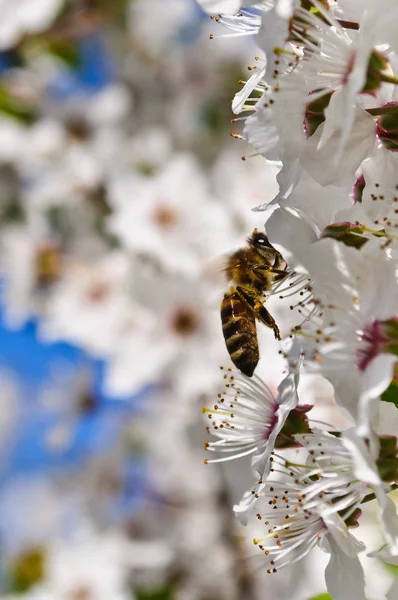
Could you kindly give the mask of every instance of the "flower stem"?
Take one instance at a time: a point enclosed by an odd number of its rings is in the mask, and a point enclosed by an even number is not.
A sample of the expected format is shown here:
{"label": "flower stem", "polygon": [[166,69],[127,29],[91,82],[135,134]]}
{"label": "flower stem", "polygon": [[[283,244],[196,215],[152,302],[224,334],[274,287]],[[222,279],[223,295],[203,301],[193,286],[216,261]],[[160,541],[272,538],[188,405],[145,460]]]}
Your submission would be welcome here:
{"label": "flower stem", "polygon": [[398,78],[391,76],[386,74],[380,73],[380,79],[385,82],[390,83],[397,85],[398,83]]}

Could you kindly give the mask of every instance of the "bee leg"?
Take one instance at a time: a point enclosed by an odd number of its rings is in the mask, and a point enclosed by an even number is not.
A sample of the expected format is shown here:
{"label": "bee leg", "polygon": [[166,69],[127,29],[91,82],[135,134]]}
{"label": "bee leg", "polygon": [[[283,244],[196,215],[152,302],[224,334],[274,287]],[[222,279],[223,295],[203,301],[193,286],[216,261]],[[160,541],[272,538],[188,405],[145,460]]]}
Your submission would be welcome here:
{"label": "bee leg", "polygon": [[254,309],[255,315],[257,319],[273,330],[275,338],[279,341],[281,338],[279,329],[274,319],[267,309],[260,302],[258,306]]}
{"label": "bee leg", "polygon": [[267,309],[264,306],[262,302],[258,300],[257,296],[248,292],[238,285],[236,289],[239,294],[247,303],[253,311],[257,320],[273,330],[275,338],[279,341],[281,338],[279,329],[274,319]]}
{"label": "bee leg", "polygon": [[256,275],[257,276],[261,279],[266,280],[266,278],[262,273],[262,271],[266,272],[267,271],[273,271],[273,269],[271,265],[255,265],[252,267],[252,271],[254,271]]}
{"label": "bee leg", "polygon": [[252,271],[255,271],[257,277],[261,279],[266,280],[266,277],[262,275],[261,271],[268,271],[278,275],[282,275],[285,276],[289,273],[285,270],[275,269],[274,267],[267,265],[256,265],[252,267]]}

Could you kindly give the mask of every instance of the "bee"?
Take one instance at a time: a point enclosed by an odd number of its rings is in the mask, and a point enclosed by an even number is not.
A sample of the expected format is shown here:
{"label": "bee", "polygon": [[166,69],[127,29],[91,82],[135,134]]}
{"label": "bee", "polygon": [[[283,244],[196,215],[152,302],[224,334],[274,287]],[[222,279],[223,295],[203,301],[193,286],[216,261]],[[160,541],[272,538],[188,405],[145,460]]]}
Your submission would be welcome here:
{"label": "bee", "polygon": [[238,250],[229,257],[224,270],[229,281],[234,284],[224,296],[221,305],[221,317],[222,327],[227,349],[235,366],[248,377],[252,377],[259,360],[259,350],[256,326],[256,319],[273,330],[276,339],[280,339],[279,329],[273,317],[264,306],[266,293],[271,291],[273,284],[288,276],[287,264],[283,257],[270,243],[265,233],[255,230],[247,240],[247,246]]}

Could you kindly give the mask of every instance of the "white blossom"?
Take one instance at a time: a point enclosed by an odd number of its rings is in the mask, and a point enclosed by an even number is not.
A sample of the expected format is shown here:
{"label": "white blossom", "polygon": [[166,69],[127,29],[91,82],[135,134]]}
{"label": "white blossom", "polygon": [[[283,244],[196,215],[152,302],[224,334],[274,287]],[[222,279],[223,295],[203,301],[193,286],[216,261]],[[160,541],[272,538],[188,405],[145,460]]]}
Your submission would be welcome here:
{"label": "white blossom", "polygon": [[60,10],[62,6],[62,0],[38,0],[33,3],[29,0],[23,0],[15,4],[10,4],[7,0],[3,0],[0,5],[0,9],[3,16],[0,31],[0,46],[3,50],[15,45],[24,34],[35,34],[45,29],[50,26]]}

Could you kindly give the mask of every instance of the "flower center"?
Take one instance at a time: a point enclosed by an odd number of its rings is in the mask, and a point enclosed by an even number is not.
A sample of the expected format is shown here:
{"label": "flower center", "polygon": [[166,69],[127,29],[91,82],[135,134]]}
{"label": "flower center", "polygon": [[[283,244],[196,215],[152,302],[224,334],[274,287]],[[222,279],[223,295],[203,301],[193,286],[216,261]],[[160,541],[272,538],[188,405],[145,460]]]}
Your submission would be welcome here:
{"label": "flower center", "polygon": [[82,585],[72,591],[69,597],[69,600],[93,600],[93,597],[91,592],[88,586]]}
{"label": "flower center", "polygon": [[195,310],[188,308],[181,308],[176,310],[172,318],[172,328],[178,335],[185,336],[191,335],[197,331],[200,325],[200,321],[197,313]]}
{"label": "flower center", "polygon": [[80,142],[87,141],[91,134],[90,126],[88,124],[85,120],[77,117],[68,119],[66,126],[67,131],[72,138]]}
{"label": "flower center", "polygon": [[163,205],[158,205],[155,209],[153,215],[153,219],[156,224],[162,229],[167,230],[173,229],[177,222],[177,214],[175,210],[170,207]]}
{"label": "flower center", "polygon": [[362,344],[357,353],[357,360],[358,358],[357,366],[361,371],[365,371],[372,360],[383,351],[383,346],[389,339],[385,337],[383,323],[377,319],[372,323],[366,325],[361,335]]}
{"label": "flower center", "polygon": [[38,249],[36,255],[36,282],[39,287],[47,287],[56,281],[60,275],[61,271],[61,255],[58,248],[49,244]]}
{"label": "flower center", "polygon": [[107,297],[110,292],[110,286],[103,282],[98,282],[91,287],[88,291],[88,296],[89,300],[95,303],[103,301]]}
{"label": "flower center", "polygon": [[77,404],[78,413],[86,415],[95,412],[96,408],[97,408],[98,404],[97,400],[94,394],[89,390],[85,390],[87,391],[82,392],[78,400],[78,406]]}

